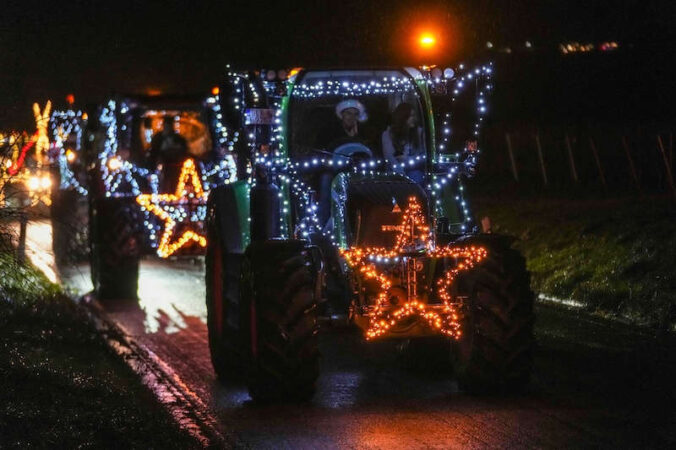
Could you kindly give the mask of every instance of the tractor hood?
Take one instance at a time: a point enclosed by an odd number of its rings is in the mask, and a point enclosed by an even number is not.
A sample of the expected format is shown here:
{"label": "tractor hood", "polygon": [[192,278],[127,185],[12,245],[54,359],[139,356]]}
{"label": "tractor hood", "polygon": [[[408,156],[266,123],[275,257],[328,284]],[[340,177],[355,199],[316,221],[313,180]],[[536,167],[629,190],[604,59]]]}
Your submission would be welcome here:
{"label": "tractor hood", "polygon": [[337,234],[343,238],[341,243],[346,246],[383,247],[394,247],[398,227],[401,222],[403,210],[408,203],[410,197],[416,197],[422,206],[423,211],[429,216],[427,195],[420,185],[405,176],[396,174],[384,175],[343,174],[337,178],[333,195],[334,207],[334,223],[339,229]]}

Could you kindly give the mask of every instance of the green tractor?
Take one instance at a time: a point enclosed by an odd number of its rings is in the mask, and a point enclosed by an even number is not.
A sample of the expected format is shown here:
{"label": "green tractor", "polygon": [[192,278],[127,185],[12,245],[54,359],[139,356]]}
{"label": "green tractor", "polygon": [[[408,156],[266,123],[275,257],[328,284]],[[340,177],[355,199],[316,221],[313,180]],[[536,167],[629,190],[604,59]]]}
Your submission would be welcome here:
{"label": "green tractor", "polygon": [[399,339],[413,348],[442,344],[462,389],[474,392],[518,389],[528,382],[532,361],[533,295],[523,256],[510,247],[514,239],[476,229],[464,197],[463,179],[473,176],[478,154],[478,135],[486,113],[492,67],[487,65],[470,70],[432,67],[340,70],[330,69],[230,72],[218,99],[238,177],[212,191],[208,199],[206,224],[207,234],[206,276],[209,342],[213,366],[220,381],[245,376],[251,397],[258,401],[306,400],[312,397],[319,372],[318,334],[322,324],[344,320],[361,329],[366,340]]}

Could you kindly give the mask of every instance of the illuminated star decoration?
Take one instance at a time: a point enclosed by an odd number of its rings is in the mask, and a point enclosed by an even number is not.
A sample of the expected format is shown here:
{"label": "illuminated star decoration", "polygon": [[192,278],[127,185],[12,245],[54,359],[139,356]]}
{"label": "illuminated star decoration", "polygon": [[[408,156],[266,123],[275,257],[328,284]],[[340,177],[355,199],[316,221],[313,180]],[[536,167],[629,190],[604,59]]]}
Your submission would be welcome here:
{"label": "illuminated star decoration", "polygon": [[[202,247],[206,247],[206,237],[192,229],[185,230],[177,239],[176,224],[183,224],[189,221],[197,221],[201,219],[191,213],[202,207],[206,207],[207,195],[203,189],[195,164],[192,159],[187,159],[183,164],[176,190],[174,194],[142,194],[136,197],[137,203],[143,208],[164,221],[164,230],[160,240],[157,252],[160,257],[166,258],[191,241],[196,243]],[[191,189],[187,188],[189,180]]]}
{"label": "illuminated star decoration", "polygon": [[[383,335],[393,326],[403,319],[415,315],[422,317],[432,328],[447,336],[458,339],[461,335],[456,306],[449,292],[451,284],[460,271],[468,270],[488,256],[485,248],[473,245],[460,247],[450,246],[436,247],[429,238],[429,229],[420,204],[415,197],[410,197],[408,206],[404,212],[401,226],[384,226],[382,231],[399,231],[394,248],[365,248],[353,247],[342,252],[349,266],[356,270],[367,279],[376,279],[380,284],[380,289],[366,335],[367,340]],[[437,281],[437,295],[443,302],[440,309],[437,305],[428,305],[417,297],[417,292],[412,292],[409,286],[408,299],[404,305],[395,309],[388,303],[389,291],[392,286],[392,280],[385,274],[378,271],[373,261],[388,263],[392,262],[402,264],[402,273],[412,270],[416,271],[416,262],[417,258],[454,258],[457,262],[454,268],[447,270]]]}

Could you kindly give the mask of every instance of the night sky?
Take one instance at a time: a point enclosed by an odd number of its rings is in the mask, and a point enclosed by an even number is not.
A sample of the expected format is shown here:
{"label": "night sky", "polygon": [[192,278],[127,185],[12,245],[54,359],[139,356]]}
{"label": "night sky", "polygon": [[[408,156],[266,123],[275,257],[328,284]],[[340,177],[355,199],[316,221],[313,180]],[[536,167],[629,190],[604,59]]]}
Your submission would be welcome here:
{"label": "night sky", "polygon": [[522,45],[528,39],[538,51],[555,51],[559,42],[570,40],[596,42],[615,39],[632,51],[655,54],[672,48],[674,42],[673,21],[676,16],[676,2],[627,0],[523,1],[510,0],[438,1],[296,1],[292,2],[252,1],[58,1],[4,0],[0,30],[0,129],[16,126],[31,126],[31,103],[49,98],[62,108],[66,94],[73,92],[79,105],[101,100],[112,92],[142,92],[153,89],[169,92],[206,92],[223,77],[227,62],[239,67],[286,67],[319,65],[412,64],[421,62],[421,56],[413,49],[412,40],[422,28],[433,30],[441,39],[436,61],[450,62],[485,54],[486,41],[491,41],[498,47]]}

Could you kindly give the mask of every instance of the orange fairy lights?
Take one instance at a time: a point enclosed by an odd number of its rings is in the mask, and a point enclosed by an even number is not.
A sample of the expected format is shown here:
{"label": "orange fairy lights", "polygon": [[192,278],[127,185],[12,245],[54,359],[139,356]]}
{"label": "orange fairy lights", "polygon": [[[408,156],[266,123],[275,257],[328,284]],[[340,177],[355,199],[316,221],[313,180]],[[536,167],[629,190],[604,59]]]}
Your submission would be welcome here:
{"label": "orange fairy lights", "polygon": [[[415,197],[410,197],[408,206],[404,212],[401,225],[396,227],[388,226],[383,227],[384,231],[398,230],[395,246],[391,249],[379,248],[361,248],[355,247],[342,251],[348,265],[358,271],[364,279],[373,279],[379,282],[380,288],[366,333],[367,340],[384,335],[393,326],[405,318],[416,315],[425,320],[431,328],[443,334],[458,339],[461,333],[456,306],[449,291],[453,281],[460,272],[471,268],[488,256],[485,248],[473,245],[461,247],[448,246],[437,248],[430,238],[430,230],[427,224],[420,204]],[[418,296],[416,272],[420,270],[422,258],[454,258],[457,262],[456,266],[446,271],[436,282],[438,298],[442,301],[442,305],[429,305]],[[389,301],[389,292],[393,284],[392,278],[376,268],[378,263],[401,265],[402,278],[407,288],[407,299],[402,306],[392,306]]]}
{"label": "orange fairy lights", "polygon": [[178,224],[184,223],[190,220],[186,211],[188,209],[206,205],[207,195],[203,189],[195,164],[192,159],[187,159],[183,164],[175,194],[141,194],[135,199],[139,205],[165,222],[164,230],[160,240],[157,252],[160,257],[166,258],[191,241],[196,243],[202,247],[206,247],[206,237],[190,229],[184,232],[175,240],[175,230]]}

